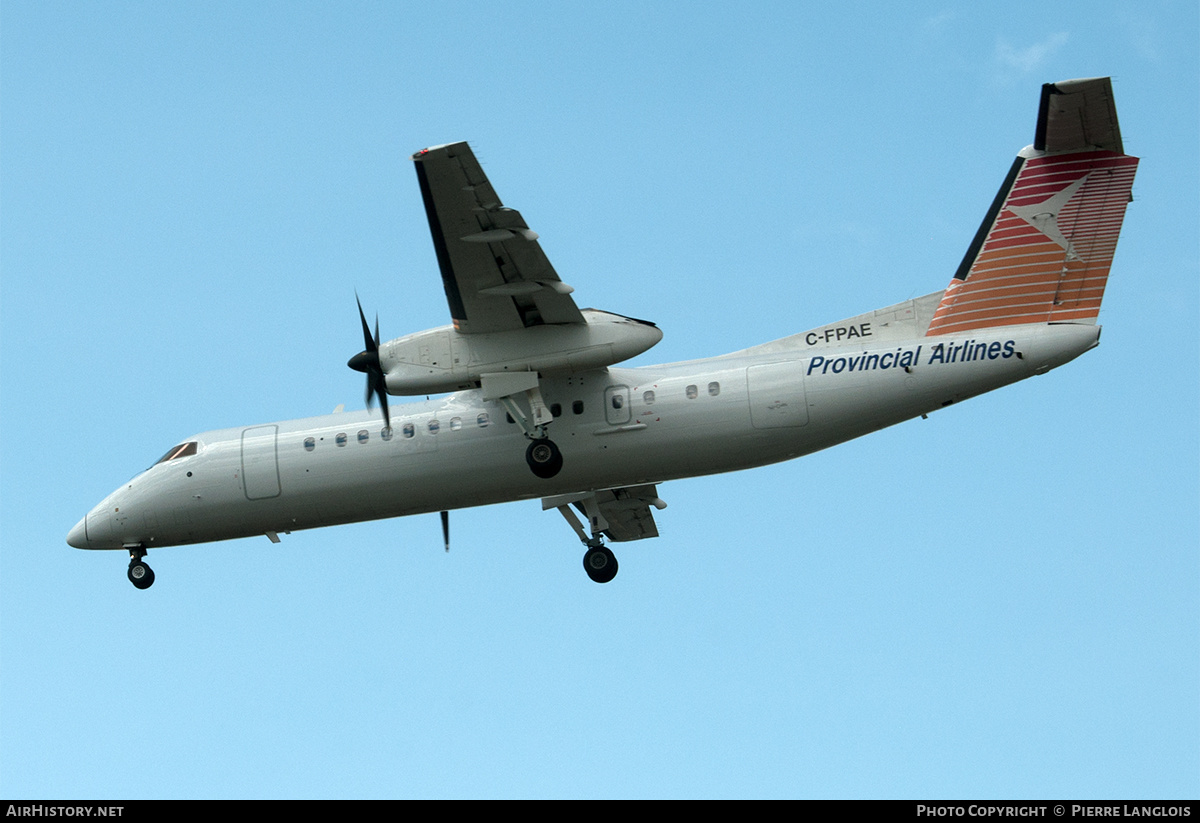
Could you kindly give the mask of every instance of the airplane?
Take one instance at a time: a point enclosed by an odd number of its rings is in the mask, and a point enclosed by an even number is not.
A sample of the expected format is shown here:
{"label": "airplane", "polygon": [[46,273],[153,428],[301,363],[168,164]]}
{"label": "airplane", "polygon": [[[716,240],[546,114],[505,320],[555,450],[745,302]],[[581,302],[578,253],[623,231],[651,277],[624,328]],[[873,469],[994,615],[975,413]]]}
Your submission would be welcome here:
{"label": "airplane", "polygon": [[[1110,78],[1088,78],[1043,85],[1033,144],[1019,152],[949,284],[942,290],[739,351],[692,361],[635,367],[617,365],[653,347],[663,335],[654,323],[594,309],[580,309],[519,212],[503,205],[468,144],[459,142],[425,148],[412,156],[453,324],[382,342],[377,316],[373,333],[359,301],[364,347],[347,365],[366,375],[366,410],[203,432],[189,437],[93,507],[70,531],[66,542],[75,548],[129,551],[128,579],[141,590],[155,582],[145,557],[149,549],[263,535],[275,543],[292,531],[438,511],[449,550],[449,510],[532,498],[561,513],[584,547],[583,565],[591,581],[610,582],[619,566],[608,544],[657,537],[654,511],[666,508],[657,488],[669,480],[747,469],[806,455],[1058,367],[1099,344],[1098,313],[1139,159],[1124,154]],[[389,396],[425,396],[391,409]]]}

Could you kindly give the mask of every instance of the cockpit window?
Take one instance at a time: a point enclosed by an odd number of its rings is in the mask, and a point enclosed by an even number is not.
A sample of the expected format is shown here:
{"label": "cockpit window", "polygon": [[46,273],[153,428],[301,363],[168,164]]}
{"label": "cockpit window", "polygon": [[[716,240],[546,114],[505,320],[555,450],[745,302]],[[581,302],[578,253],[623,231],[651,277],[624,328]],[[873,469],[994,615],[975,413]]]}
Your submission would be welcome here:
{"label": "cockpit window", "polygon": [[198,444],[196,441],[193,441],[178,445],[172,448],[155,463],[155,465],[179,458],[197,454]]}

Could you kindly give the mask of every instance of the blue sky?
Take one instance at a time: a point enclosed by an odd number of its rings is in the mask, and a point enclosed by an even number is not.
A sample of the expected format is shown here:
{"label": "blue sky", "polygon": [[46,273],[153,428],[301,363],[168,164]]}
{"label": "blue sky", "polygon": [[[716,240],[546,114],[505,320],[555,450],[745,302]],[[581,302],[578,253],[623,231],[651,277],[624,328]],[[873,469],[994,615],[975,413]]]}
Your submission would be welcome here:
{"label": "blue sky", "polygon": [[[0,795],[37,797],[1195,797],[1200,791],[1200,521],[1198,363],[1198,14],[1195,2],[955,4],[606,4],[4,3],[0,7],[0,537]],[[1103,345],[1059,371],[801,460],[750,472],[664,484],[659,540],[618,546],[622,573],[606,587],[585,579],[578,543],[561,518],[530,502],[456,512],[448,556],[434,515],[151,553],[157,584],[141,593],[125,580],[125,555],[67,548],[65,533],[102,496],[192,432],[359,407],[364,381],[344,364],[361,346],[354,291],[392,337],[448,320],[409,153],[425,145],[470,139],[504,202],[521,210],[580,303],[657,321],[666,338],[637,363],[687,359],[742,348],[944,287],[1018,149],[1031,142],[1041,82],[1111,74],[1127,151],[1142,158],[1103,311]]]}

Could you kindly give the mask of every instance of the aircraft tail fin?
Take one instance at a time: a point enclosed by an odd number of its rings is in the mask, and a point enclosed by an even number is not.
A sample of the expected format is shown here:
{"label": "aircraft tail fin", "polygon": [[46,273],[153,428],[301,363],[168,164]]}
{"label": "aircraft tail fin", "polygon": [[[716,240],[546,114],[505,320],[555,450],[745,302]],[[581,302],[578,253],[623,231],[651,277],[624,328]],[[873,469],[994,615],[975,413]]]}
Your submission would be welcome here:
{"label": "aircraft tail fin", "polygon": [[983,328],[1034,323],[1096,323],[1138,161],[1124,154],[1109,77],[1044,84],[1034,144],[1018,155],[935,313],[926,335],[950,334]]}

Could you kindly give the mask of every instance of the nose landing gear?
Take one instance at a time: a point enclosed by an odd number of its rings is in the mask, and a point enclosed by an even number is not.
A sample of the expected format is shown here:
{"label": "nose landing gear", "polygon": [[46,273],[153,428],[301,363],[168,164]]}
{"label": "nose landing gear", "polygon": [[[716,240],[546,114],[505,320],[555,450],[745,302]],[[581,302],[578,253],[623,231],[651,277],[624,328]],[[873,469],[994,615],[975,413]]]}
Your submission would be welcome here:
{"label": "nose landing gear", "polygon": [[131,583],[138,589],[148,589],[153,583],[155,578],[153,570],[144,561],[145,549],[138,547],[130,549],[131,559],[127,574]]}

